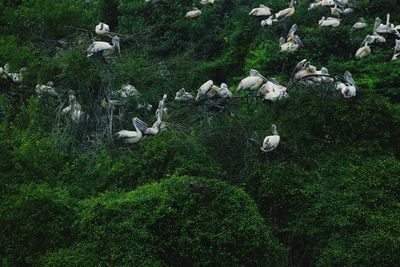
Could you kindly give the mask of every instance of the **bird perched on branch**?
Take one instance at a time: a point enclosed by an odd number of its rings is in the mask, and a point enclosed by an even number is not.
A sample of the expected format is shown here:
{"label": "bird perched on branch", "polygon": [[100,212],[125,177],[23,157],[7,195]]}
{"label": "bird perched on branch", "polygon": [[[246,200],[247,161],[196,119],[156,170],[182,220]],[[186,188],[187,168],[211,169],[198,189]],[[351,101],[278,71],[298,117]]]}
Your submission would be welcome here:
{"label": "bird perched on branch", "polygon": [[256,70],[255,69],[251,69],[250,71],[250,75],[247,77],[241,80],[237,89],[238,92],[242,90],[248,89],[251,90],[259,88],[262,84],[264,82],[265,82],[269,81]]}
{"label": "bird perched on branch", "polygon": [[275,124],[272,124],[272,135],[265,137],[262,147],[260,149],[264,152],[269,152],[275,149],[276,149],[279,144],[280,140],[280,136],[278,135],[277,128]]}
{"label": "bird perched on branch", "polygon": [[117,51],[119,55],[121,55],[120,50],[120,40],[118,36],[114,36],[111,40],[112,44],[108,43],[108,42],[96,41],[91,44],[87,50],[87,57],[91,57],[95,54],[100,53],[104,56],[107,56],[111,54],[116,51]]}

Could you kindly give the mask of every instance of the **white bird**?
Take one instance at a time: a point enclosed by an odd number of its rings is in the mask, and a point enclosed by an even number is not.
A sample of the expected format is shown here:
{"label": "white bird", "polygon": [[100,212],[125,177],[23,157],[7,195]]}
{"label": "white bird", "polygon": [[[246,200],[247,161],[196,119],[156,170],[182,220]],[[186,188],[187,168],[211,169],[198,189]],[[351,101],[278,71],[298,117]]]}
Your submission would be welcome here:
{"label": "white bird", "polygon": [[261,26],[263,27],[268,26],[272,26],[273,24],[278,22],[278,21],[275,17],[274,19],[274,15],[269,16],[267,19],[261,21]]}
{"label": "white bird", "polygon": [[386,24],[381,24],[381,19],[378,17],[376,18],[374,28],[374,33],[383,34],[393,33],[395,30],[394,24],[391,24],[390,21],[390,14],[387,14],[387,19]]}
{"label": "white bird", "polygon": [[365,39],[362,44],[362,45],[357,51],[355,55],[356,59],[361,59],[371,54],[371,49],[369,45],[370,44],[374,41],[370,35],[367,35]]}
{"label": "white bird", "polygon": [[271,9],[268,7],[264,5],[260,4],[258,8],[255,8],[250,11],[249,15],[256,16],[270,16],[271,14]]}
{"label": "white bird", "polygon": [[177,93],[176,91],[175,99],[173,100],[180,101],[189,101],[194,99],[194,98],[190,92],[186,92],[184,88],[181,88]]}
{"label": "white bird", "polygon": [[95,30],[96,34],[101,35],[106,35],[110,33],[109,27],[110,26],[104,23],[100,22],[97,26],[96,24]]}
{"label": "white bird", "polygon": [[291,0],[288,8],[282,10],[275,14],[276,19],[280,19],[279,18],[292,16],[295,12],[295,5],[298,3],[294,0]]}
{"label": "white bird", "polygon": [[361,19],[353,25],[352,28],[355,29],[362,29],[367,27],[368,25],[363,18],[359,18]]}
{"label": "white bird", "polygon": [[198,101],[203,98],[206,97],[209,92],[212,88],[214,84],[212,80],[208,80],[208,81],[201,85],[199,89],[198,90],[197,97],[196,95],[195,101]]}
{"label": "white bird", "polygon": [[263,97],[264,100],[268,100],[273,102],[277,100],[285,99],[289,97],[286,91],[288,89],[287,88],[279,84],[275,79],[271,79],[271,80],[266,82],[260,89],[257,95]]}
{"label": "white bird", "polygon": [[205,5],[210,4],[214,4],[215,0],[201,0],[200,3],[200,4]]}
{"label": "white bird", "polygon": [[319,22],[319,26],[322,27],[336,27],[340,26],[341,20],[341,19],[330,17],[326,18],[324,17],[323,16]]}
{"label": "white bird", "polygon": [[217,95],[221,98],[230,98],[232,97],[232,93],[228,88],[228,87],[226,83],[221,83],[220,88],[217,89],[216,92],[217,90]]}
{"label": "white bird", "polygon": [[190,18],[195,18],[199,17],[202,13],[201,10],[200,10],[196,7],[194,7],[192,11],[188,11],[185,16],[185,17]]}
{"label": "white bird", "polygon": [[52,81],[49,81],[46,85],[42,84],[37,84],[35,88],[35,91],[38,95],[40,97],[47,94],[50,95],[54,96],[58,96],[58,93],[55,91],[54,84]]}
{"label": "white bird", "polygon": [[304,46],[300,39],[295,33],[296,32],[298,28],[296,24],[294,24],[288,34],[288,36],[286,41],[285,43],[285,39],[282,37],[280,38],[279,43],[280,51],[290,52],[294,52],[298,50],[299,48],[304,47]]}
{"label": "white bird", "polygon": [[305,59],[304,59],[298,63],[295,68],[294,73],[294,79],[296,80],[300,80],[305,78],[309,76],[313,76],[317,75],[317,71],[316,67],[310,64],[310,62]]}
{"label": "white bird", "polygon": [[97,53],[102,53],[103,56],[107,56],[111,54],[116,50],[117,50],[120,56],[120,40],[118,36],[114,36],[112,39],[112,46],[109,42],[96,41],[91,44],[87,50],[87,57],[90,57]]}
{"label": "white bird", "polygon": [[356,94],[356,84],[352,77],[352,76],[350,72],[346,71],[344,75],[344,80],[346,81],[345,83],[338,81],[336,85],[336,89],[340,91],[342,94],[344,98],[350,98],[355,96]]}
{"label": "white bird", "polygon": [[251,90],[256,89],[260,87],[265,80],[266,83],[267,79],[265,77],[260,74],[257,70],[253,69],[251,69],[250,72],[250,76],[247,77],[241,80],[237,89],[238,92],[242,90],[248,89]]}
{"label": "white bird", "polygon": [[124,143],[133,144],[137,143],[142,139],[143,135],[137,125],[138,121],[138,117],[137,119],[136,117],[132,119],[132,122],[135,129],[135,131],[122,130],[114,134],[114,137],[118,140],[122,140]]}
{"label": "white bird", "polygon": [[280,140],[280,136],[278,135],[277,128],[275,124],[272,124],[272,135],[268,136],[265,137],[262,147],[260,149],[264,152],[269,152],[275,149],[276,149],[279,144]]}

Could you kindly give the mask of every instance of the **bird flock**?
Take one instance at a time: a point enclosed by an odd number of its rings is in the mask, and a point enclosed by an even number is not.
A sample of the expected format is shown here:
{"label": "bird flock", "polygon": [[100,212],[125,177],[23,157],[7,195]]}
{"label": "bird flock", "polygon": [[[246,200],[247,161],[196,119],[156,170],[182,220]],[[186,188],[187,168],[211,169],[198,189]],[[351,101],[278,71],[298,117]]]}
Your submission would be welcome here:
{"label": "bird flock", "polygon": [[[356,95],[357,87],[351,73],[346,71],[342,78],[332,77],[326,67],[322,67],[318,70],[306,58],[298,63],[294,69],[290,82],[299,82],[307,86],[313,86],[325,83],[333,84],[335,89],[345,98],[350,98]],[[272,77],[268,79],[254,69],[251,69],[249,75],[241,80],[237,88],[236,93],[247,91],[249,96],[258,89],[256,96],[264,100],[272,102],[289,98],[288,89]],[[151,127],[137,117],[132,119],[132,124],[135,130],[121,130],[114,134],[115,139],[130,144],[134,144],[149,136],[155,136],[167,126],[164,120],[168,112],[166,105],[167,95],[163,95],[155,114],[156,120]],[[355,54],[355,59],[362,59],[371,53],[371,44],[387,42],[384,35],[394,34],[396,38],[392,60],[398,60],[400,56],[400,25],[396,26],[390,22],[390,16],[388,13],[385,25],[378,16],[374,23],[373,33],[366,36],[361,46]],[[208,80],[198,88],[196,98],[182,87],[175,95],[174,100],[178,102],[192,102],[197,103],[210,99],[230,99],[234,97],[227,84],[222,82],[218,87],[212,80]],[[329,8],[331,17],[322,17],[318,23],[319,27],[339,27],[342,22],[342,17],[352,13],[354,9],[349,6],[348,0],[318,0],[307,7],[309,11],[323,7]],[[110,42],[100,41],[94,41],[87,49],[87,58],[96,55],[100,55],[107,61],[107,57],[116,52],[121,56],[120,39],[115,33],[110,32],[110,27],[101,21],[95,28],[95,33],[100,36],[111,38]],[[138,103],[136,108],[151,111],[153,106],[142,100],[140,92],[133,86],[125,83],[121,88],[109,96],[105,97],[101,103],[101,107],[113,110],[117,107],[126,105],[132,97]],[[296,0],[291,0],[287,8],[283,9],[272,15],[272,9],[262,4],[250,11],[248,15],[264,18],[261,22],[261,27],[272,26],[287,17],[292,16],[295,12]],[[299,27],[294,23],[286,37],[279,38],[279,51],[291,53],[305,47],[296,33]],[[69,115],[74,124],[90,117],[82,109],[74,94],[70,93],[68,99],[68,106],[62,109],[61,114]],[[266,136],[260,149],[264,152],[273,151],[279,145],[280,139],[276,125],[272,124],[272,135]],[[19,74],[10,72],[8,63],[4,67],[0,67],[0,78],[8,79],[18,83],[22,82],[23,75],[25,68],[21,69]],[[50,81],[46,84],[38,84],[34,90],[40,98],[45,95],[58,96],[54,83]],[[186,13],[185,17],[192,19],[199,17],[202,13],[200,9],[196,7]],[[363,29],[369,25],[361,18],[351,28],[356,29]],[[214,4],[214,0],[201,0],[199,4],[204,5]],[[158,2],[154,0],[145,0],[145,2]]]}

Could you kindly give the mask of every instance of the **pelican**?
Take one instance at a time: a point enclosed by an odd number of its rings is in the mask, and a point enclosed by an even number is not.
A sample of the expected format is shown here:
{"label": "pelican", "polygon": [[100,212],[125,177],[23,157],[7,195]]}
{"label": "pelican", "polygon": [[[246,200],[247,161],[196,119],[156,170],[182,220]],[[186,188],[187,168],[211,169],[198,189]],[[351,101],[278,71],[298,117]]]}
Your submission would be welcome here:
{"label": "pelican", "polygon": [[227,84],[225,83],[221,83],[220,88],[217,89],[216,92],[217,90],[217,95],[222,98],[230,98],[232,97],[232,93],[228,88]]}
{"label": "pelican", "polygon": [[142,139],[143,135],[137,125],[138,121],[138,118],[136,117],[132,119],[132,122],[135,129],[135,131],[122,130],[114,134],[115,138],[118,140],[122,140],[124,143],[133,144],[137,143]]}
{"label": "pelican", "polygon": [[339,81],[336,85],[336,89],[340,91],[342,94],[344,98],[350,98],[355,96],[356,94],[356,86],[355,81],[354,81],[350,72],[346,71],[344,75],[344,79],[346,82],[344,83]]}
{"label": "pelican", "polygon": [[237,89],[238,92],[245,89],[249,89],[251,90],[256,89],[260,87],[265,80],[266,83],[267,79],[265,77],[260,74],[257,70],[253,69],[251,69],[250,72],[250,76],[247,77],[241,80]]}
{"label": "pelican", "polygon": [[341,19],[330,17],[326,18],[324,17],[323,16],[319,22],[319,26],[322,27],[338,27],[340,25],[341,21]]}
{"label": "pelican", "polygon": [[272,124],[272,135],[265,137],[262,147],[260,149],[264,152],[269,152],[275,149],[276,149],[279,144],[280,140],[280,136],[278,135],[277,128],[275,124]]}
{"label": "pelican", "polygon": [[298,28],[296,24],[294,24],[288,34],[288,37],[286,42],[285,44],[285,39],[282,37],[280,38],[279,43],[280,51],[290,52],[294,52],[298,50],[299,48],[304,47],[300,39],[295,33],[296,32]]}
{"label": "pelican", "polygon": [[249,14],[249,15],[256,16],[270,16],[271,14],[271,9],[268,7],[264,5],[260,4],[258,8],[253,8]]}
{"label": "pelican", "polygon": [[91,44],[87,50],[87,57],[90,57],[97,53],[102,53],[103,56],[107,56],[114,52],[116,50],[118,51],[119,55],[121,55],[120,50],[120,40],[118,36],[114,36],[112,39],[112,46],[110,43],[106,42],[96,41]]}
{"label": "pelican", "polygon": [[215,0],[201,0],[200,3],[200,4],[205,5],[210,4],[214,4]]}
{"label": "pelican", "polygon": [[368,25],[363,18],[359,18],[361,19],[353,25],[352,28],[355,29],[359,29],[366,28]]}
{"label": "pelican", "polygon": [[369,46],[373,41],[373,40],[370,35],[367,35],[364,41],[363,42],[362,46],[358,49],[355,55],[355,56],[357,59],[361,59],[367,56],[371,53],[371,48]]}
{"label": "pelican", "polygon": [[335,80],[329,76],[329,73],[327,68],[323,67],[318,71],[316,71],[312,74],[308,76],[304,77],[304,83],[308,85],[312,85],[319,84],[323,82],[325,83],[332,82]]}
{"label": "pelican", "polygon": [[158,115],[156,122],[151,126],[153,127],[148,127],[148,125],[146,123],[139,119],[137,119],[136,124],[137,127],[144,136],[152,136],[157,135],[160,131],[162,127],[163,123],[159,117]]}
{"label": "pelican", "polygon": [[109,27],[110,26],[104,23],[100,22],[95,28],[95,30],[96,34],[101,35],[106,35],[110,33]]}
{"label": "pelican", "polygon": [[282,10],[275,14],[276,19],[280,19],[279,18],[292,16],[295,12],[295,5],[298,3],[294,0],[291,0],[291,1],[288,8]]}
{"label": "pelican", "polygon": [[354,9],[350,8],[344,8],[346,9],[342,10],[342,14],[344,15],[348,15],[354,12]]}
{"label": "pelican", "polygon": [[390,23],[390,14],[387,14],[387,20],[385,25],[383,24],[381,24],[381,19],[378,17],[376,18],[374,28],[374,32],[378,33],[379,34],[393,33],[395,29],[394,25]]}
{"label": "pelican", "polygon": [[174,100],[179,101],[189,101],[194,99],[194,98],[191,93],[187,92],[186,92],[184,88],[181,88],[177,93],[176,91],[176,95]]}
{"label": "pelican", "polygon": [[54,96],[58,96],[58,93],[55,91],[54,84],[52,81],[49,81],[46,85],[42,84],[37,84],[35,88],[35,91],[39,96],[40,97],[46,94]]}
{"label": "pelican", "polygon": [[212,80],[208,80],[208,81],[201,85],[202,86],[198,89],[198,93],[195,99],[195,101],[199,101],[201,98],[206,97],[209,92],[212,88],[214,84]]}
{"label": "pelican", "polygon": [[287,98],[289,97],[287,93],[286,92],[287,88],[279,84],[275,79],[271,79],[271,80],[266,82],[260,89],[257,95],[262,96],[264,100],[268,100],[273,101],[280,100],[283,98]]}
{"label": "pelican", "polygon": [[310,76],[317,75],[317,71],[316,67],[310,64],[310,62],[305,59],[304,59],[298,63],[295,68],[294,73],[295,71],[294,78],[296,80],[300,80],[308,76]]}
{"label": "pelican", "polygon": [[261,25],[262,27],[267,26],[272,26],[273,24],[278,22],[278,21],[275,17],[274,19],[274,15],[272,15],[266,19],[261,21]]}
{"label": "pelican", "polygon": [[196,18],[200,16],[202,12],[196,7],[194,7],[193,10],[186,13],[185,17],[190,18]]}

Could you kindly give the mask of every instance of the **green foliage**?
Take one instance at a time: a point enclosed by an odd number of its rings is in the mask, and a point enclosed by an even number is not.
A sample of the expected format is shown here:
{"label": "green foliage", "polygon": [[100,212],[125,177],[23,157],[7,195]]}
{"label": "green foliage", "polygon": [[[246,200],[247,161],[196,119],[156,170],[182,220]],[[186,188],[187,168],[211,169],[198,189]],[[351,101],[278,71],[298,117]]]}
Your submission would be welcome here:
{"label": "green foliage", "polygon": [[[20,1],[0,1],[0,68],[7,63],[13,73],[26,66],[22,84],[0,77],[0,242],[1,266],[90,266],[94,265],[133,266],[395,266],[399,261],[399,188],[400,126],[399,61],[390,62],[395,38],[385,34],[386,43],[371,45],[372,54],[358,61],[353,56],[367,34],[371,34],[376,15],[385,21],[387,11],[391,13],[391,23],[400,24],[400,7],[395,0],[362,0],[352,3],[355,12],[344,17],[339,28],[320,28],[317,21],[323,16],[330,16],[328,7],[307,11],[310,1],[299,1],[294,15],[270,27],[260,27],[260,18],[247,15],[249,11],[260,4],[267,4],[275,13],[287,6],[286,1],[217,1],[212,5],[201,6],[197,1],[137,1],[119,0],[77,1],[24,0]],[[244,92],[231,100],[212,100],[196,103],[172,102],[176,92],[183,87],[194,95],[201,84],[210,79],[216,84],[225,82],[233,92],[252,67],[268,78],[275,78],[288,88],[289,99],[272,103],[256,99],[253,92]],[[319,69],[325,65],[332,76],[341,77],[346,70],[351,72],[357,84],[357,97],[345,100],[332,84],[309,87],[290,81],[294,66],[305,57]],[[131,118],[138,117],[151,125],[154,120],[154,111],[137,110],[137,105],[146,102],[156,107],[163,93],[168,95],[167,129],[134,145],[127,145],[111,139],[113,133],[123,129],[132,130]],[[109,24],[112,32],[121,38],[121,55],[87,57],[85,51],[93,41],[111,42],[109,37],[94,35],[94,28],[99,21]],[[142,96],[140,100],[130,98],[125,106],[114,109],[110,120],[111,110],[100,104],[127,83],[133,84]],[[298,34],[305,46],[295,53],[279,53],[278,39],[286,36],[294,22],[299,26]],[[69,93],[74,93],[87,117],[78,125],[60,111],[67,106]],[[260,147],[272,124],[276,124],[281,138],[278,148],[270,153],[261,153]],[[54,81],[58,96],[37,96],[35,86]],[[201,7],[202,15],[196,19],[183,18],[194,6]],[[361,16],[369,26],[360,30],[350,28]]]}
{"label": "green foliage", "polygon": [[9,187],[2,191],[0,210],[1,211],[0,224],[1,233],[0,238],[0,250],[5,253],[2,257],[2,263],[6,266],[24,266],[34,264],[36,257],[50,250],[61,247],[68,244],[71,239],[71,229],[74,212],[70,205],[68,197],[65,193],[54,191],[46,185],[31,185],[27,184],[19,187]]}
{"label": "green foliage", "polygon": [[113,265],[139,265],[166,266],[174,265],[217,266],[228,264],[236,266],[276,266],[277,255],[280,250],[263,220],[259,215],[254,203],[246,193],[241,190],[218,181],[187,177],[171,177],[162,182],[146,185],[134,191],[120,194],[114,193],[105,194],[93,199],[88,199],[82,203],[76,224],[79,235],[78,242],[69,249],[46,255],[43,262],[48,266],[62,266],[68,259],[79,260],[78,265],[98,264]]}

